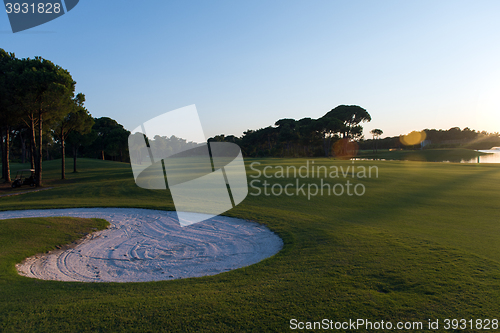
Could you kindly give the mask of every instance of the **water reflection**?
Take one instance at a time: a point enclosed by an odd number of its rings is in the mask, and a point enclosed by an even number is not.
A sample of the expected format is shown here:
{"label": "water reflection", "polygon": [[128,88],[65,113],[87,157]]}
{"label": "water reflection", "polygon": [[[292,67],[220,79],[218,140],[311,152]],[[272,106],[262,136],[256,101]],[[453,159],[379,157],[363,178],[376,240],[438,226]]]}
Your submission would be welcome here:
{"label": "water reflection", "polygon": [[488,153],[488,155],[483,155],[473,159],[467,160],[462,160],[461,163],[500,163],[500,147],[494,147],[489,150],[478,150],[479,152]]}
{"label": "water reflection", "polygon": [[397,160],[412,161],[433,162],[458,163],[500,163],[500,147],[494,147],[488,150],[476,150],[486,154],[477,157],[469,158],[473,155],[472,151],[455,151],[451,149],[445,149],[441,151],[437,150],[421,151],[407,151],[403,150],[388,153],[386,152],[380,155],[385,158],[364,157],[362,156],[353,158],[350,159],[359,161],[368,160],[372,161],[376,160],[380,161],[389,160]]}

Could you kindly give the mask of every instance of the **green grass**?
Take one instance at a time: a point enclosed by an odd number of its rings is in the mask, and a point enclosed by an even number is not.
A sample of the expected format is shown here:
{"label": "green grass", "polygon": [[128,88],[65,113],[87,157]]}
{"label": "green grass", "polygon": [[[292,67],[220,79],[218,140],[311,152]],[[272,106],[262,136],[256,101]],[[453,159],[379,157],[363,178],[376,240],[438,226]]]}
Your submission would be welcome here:
{"label": "green grass", "polygon": [[371,150],[360,151],[358,157],[372,159],[395,160],[420,161],[435,162],[460,162],[475,159],[479,156],[485,155],[486,154],[469,149],[457,148],[451,148],[449,149],[435,149],[413,150],[398,150],[394,151],[384,150],[379,150],[375,153]]}
{"label": "green grass", "polygon": [[49,218],[31,218],[4,220],[0,220],[0,280],[3,282],[13,279],[14,265],[27,257],[40,253],[44,253],[57,247],[69,244],[81,238],[87,233],[105,228],[110,223],[101,219],[90,219],[63,217],[53,217]]}
{"label": "green grass", "polygon": [[[251,188],[248,198],[225,215],[253,220],[266,225],[280,235],[284,241],[284,248],[280,253],[255,265],[214,276],[152,283],[70,283],[30,279],[16,275],[14,264],[29,254],[44,251],[101,225],[96,221],[74,220],[72,228],[66,219],[36,219],[2,222],[0,234],[0,331],[69,332],[149,332],[163,331],[210,332],[289,332],[289,321],[293,318],[303,321],[330,319],[337,321],[361,318],[377,321],[423,321],[448,318],[498,318],[500,311],[500,226],[498,215],[500,167],[493,164],[460,164],[393,161],[356,161],[355,166],[378,166],[379,178],[363,179],[350,178],[324,179],[330,184],[350,182],[364,184],[367,192],[362,196],[314,196],[309,200],[302,195],[284,196],[252,196],[258,190]],[[145,190],[135,186],[129,164],[82,159],[80,173],[68,173],[68,181],[59,181],[59,161],[46,162],[45,184],[56,188],[42,192],[0,198],[0,210],[37,208],[90,207],[137,207],[169,210],[174,208],[168,191]],[[271,173],[277,171],[277,166],[305,166],[306,159],[248,159],[245,163],[260,162],[259,170],[271,165]],[[346,167],[354,165],[350,161],[315,159],[315,165]],[[266,179],[271,184],[295,183],[295,179]],[[319,178],[299,179],[301,183],[321,184]],[[247,168],[248,176],[257,176],[257,172]]]}

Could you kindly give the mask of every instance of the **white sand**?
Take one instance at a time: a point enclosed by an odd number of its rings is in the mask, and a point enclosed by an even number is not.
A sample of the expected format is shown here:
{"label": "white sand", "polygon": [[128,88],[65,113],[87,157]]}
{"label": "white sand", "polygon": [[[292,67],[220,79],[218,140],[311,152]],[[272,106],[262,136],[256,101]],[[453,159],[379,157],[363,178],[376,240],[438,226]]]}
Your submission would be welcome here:
{"label": "white sand", "polygon": [[108,229],[90,234],[75,247],[28,258],[16,266],[20,274],[29,277],[48,280],[96,282],[131,282],[164,280],[212,275],[254,264],[279,252],[283,245],[282,240],[267,228],[254,222],[233,218],[218,216],[203,222],[181,228],[176,219],[176,213],[155,210],[119,208],[82,208],[80,209],[60,209],[13,211],[0,212],[0,219],[31,217],[65,216],[106,219],[111,225]]}

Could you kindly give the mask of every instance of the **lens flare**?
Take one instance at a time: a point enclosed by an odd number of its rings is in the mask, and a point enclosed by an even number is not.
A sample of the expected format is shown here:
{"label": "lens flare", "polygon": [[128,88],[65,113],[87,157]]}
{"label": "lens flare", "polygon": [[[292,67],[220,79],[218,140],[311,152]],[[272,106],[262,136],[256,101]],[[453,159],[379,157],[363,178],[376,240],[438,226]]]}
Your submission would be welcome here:
{"label": "lens flare", "polygon": [[426,132],[424,131],[412,131],[411,133],[404,135],[400,136],[400,139],[401,143],[407,146],[415,145],[419,144],[425,140],[426,138]]}
{"label": "lens flare", "polygon": [[336,142],[335,143],[333,149],[335,156],[341,159],[351,159],[351,158],[356,156],[358,151],[358,144],[355,142],[351,141],[347,139],[341,139]]}

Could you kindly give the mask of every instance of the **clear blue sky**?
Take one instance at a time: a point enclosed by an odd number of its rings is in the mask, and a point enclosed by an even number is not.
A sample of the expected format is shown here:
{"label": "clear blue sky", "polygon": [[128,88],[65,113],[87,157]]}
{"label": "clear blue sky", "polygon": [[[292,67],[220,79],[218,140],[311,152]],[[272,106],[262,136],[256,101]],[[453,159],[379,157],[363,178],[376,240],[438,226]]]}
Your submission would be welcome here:
{"label": "clear blue sky", "polygon": [[366,137],[371,129],[380,127],[388,137],[426,128],[470,127],[477,130],[500,131],[500,1],[409,1],[305,1],[282,0],[248,1],[82,0],[74,9],[60,18],[24,32],[12,34],[6,12],[0,19],[0,47],[20,58],[41,56],[69,70],[77,84],[77,91],[86,94],[86,106],[94,117],[109,116],[130,130],[152,117],[183,106],[196,104],[206,135],[227,134],[241,135],[243,131],[272,125],[280,118],[318,118],[339,104],[354,104],[364,107],[372,116],[372,122],[364,125]]}

